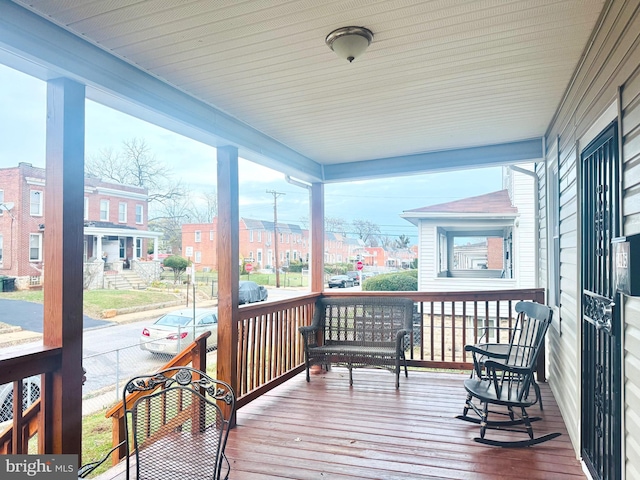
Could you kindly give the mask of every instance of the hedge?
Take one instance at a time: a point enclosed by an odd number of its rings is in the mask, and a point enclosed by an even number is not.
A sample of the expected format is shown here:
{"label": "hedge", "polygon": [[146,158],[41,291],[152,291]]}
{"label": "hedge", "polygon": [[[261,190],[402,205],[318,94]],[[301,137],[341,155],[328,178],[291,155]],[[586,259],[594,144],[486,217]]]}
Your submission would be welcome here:
{"label": "hedge", "polygon": [[409,270],[405,272],[383,274],[369,278],[362,283],[362,291],[417,291],[418,284],[417,279],[417,270]]}

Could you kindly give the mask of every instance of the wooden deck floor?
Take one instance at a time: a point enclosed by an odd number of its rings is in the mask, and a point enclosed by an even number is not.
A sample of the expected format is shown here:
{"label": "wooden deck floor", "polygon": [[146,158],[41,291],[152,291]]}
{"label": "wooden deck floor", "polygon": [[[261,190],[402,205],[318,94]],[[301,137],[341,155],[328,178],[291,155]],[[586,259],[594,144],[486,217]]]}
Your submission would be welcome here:
{"label": "wooden deck floor", "polygon": [[[544,419],[534,424],[536,435],[553,432],[563,432],[560,437],[540,445],[521,449],[506,449],[481,445],[472,440],[478,435],[479,427],[455,418],[461,411],[465,396],[463,385],[464,374],[449,373],[409,372],[409,379],[401,378],[400,390],[395,391],[393,375],[383,370],[354,370],[354,386],[349,388],[347,370],[334,368],[329,373],[312,377],[309,385],[302,374],[238,411],[238,427],[231,432],[226,452],[232,466],[230,478],[236,480],[295,479],[380,479],[384,480],[405,479],[510,479],[585,479],[570,442],[557,406],[547,385],[541,385],[545,409],[542,413],[537,406],[531,408],[531,415],[541,415]],[[116,478],[113,470],[102,478]],[[487,436],[495,439],[495,432],[489,431]]]}

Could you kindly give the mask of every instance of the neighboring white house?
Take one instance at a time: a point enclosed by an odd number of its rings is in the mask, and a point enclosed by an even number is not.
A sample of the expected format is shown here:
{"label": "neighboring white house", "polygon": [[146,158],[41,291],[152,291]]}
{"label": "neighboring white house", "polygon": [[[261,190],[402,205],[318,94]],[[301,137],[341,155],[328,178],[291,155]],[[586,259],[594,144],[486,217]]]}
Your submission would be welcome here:
{"label": "neighboring white house", "polygon": [[516,288],[531,288],[536,286],[536,228],[533,166],[503,168],[503,190],[455,201],[404,211],[401,216],[418,227],[418,291],[449,291],[492,290]]}

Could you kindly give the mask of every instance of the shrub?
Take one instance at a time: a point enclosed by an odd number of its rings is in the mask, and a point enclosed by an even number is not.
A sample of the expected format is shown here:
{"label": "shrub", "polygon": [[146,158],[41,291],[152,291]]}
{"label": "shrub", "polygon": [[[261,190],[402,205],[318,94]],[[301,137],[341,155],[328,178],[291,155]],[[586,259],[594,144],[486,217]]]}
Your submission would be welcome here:
{"label": "shrub", "polygon": [[406,272],[384,274],[369,278],[362,283],[362,291],[417,291],[417,270],[415,274],[410,270]]}
{"label": "shrub", "polygon": [[183,257],[175,255],[168,257],[163,262],[164,266],[171,268],[173,270],[174,278],[174,283],[177,283],[189,264],[189,261]]}

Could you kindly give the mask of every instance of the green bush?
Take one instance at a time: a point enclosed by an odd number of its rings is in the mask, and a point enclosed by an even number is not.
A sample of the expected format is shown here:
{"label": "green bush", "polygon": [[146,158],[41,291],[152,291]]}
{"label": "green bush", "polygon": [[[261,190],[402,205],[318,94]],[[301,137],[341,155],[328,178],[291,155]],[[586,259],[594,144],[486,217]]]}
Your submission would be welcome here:
{"label": "green bush", "polygon": [[362,291],[417,291],[418,282],[417,281],[417,271],[410,270],[405,272],[393,273],[378,275],[365,280],[362,285]]}
{"label": "green bush", "polygon": [[167,267],[172,268],[174,276],[174,283],[178,282],[189,264],[189,262],[186,258],[176,255],[168,257],[163,261],[164,266]]}
{"label": "green bush", "polygon": [[294,272],[298,273],[302,272],[303,269],[308,269],[309,267],[308,263],[304,263],[299,261],[294,261],[292,262],[291,262],[288,268],[289,273],[290,272]]}

